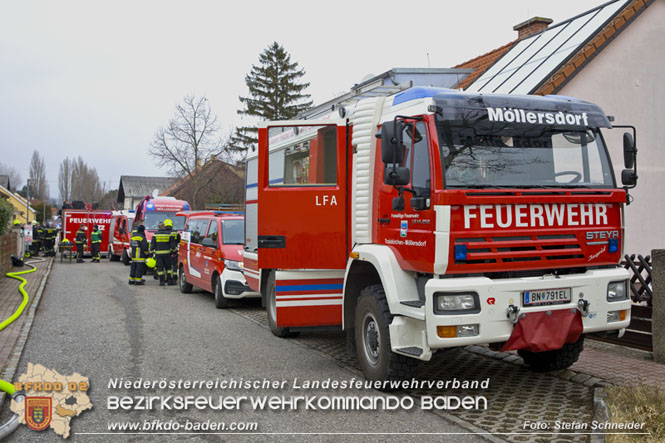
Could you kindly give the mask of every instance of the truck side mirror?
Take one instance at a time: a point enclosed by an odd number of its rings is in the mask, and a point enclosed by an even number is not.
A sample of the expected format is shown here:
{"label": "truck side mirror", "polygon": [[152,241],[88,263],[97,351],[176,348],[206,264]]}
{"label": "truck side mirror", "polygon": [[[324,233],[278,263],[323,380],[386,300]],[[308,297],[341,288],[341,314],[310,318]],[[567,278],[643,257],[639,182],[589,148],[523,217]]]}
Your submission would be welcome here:
{"label": "truck side mirror", "polygon": [[622,185],[630,187],[634,187],[636,184],[638,177],[634,170],[632,169],[624,169],[622,172],[621,177]]}
{"label": "truck side mirror", "polygon": [[381,131],[381,144],[382,162],[385,164],[391,163],[398,164],[403,161],[402,132],[404,124],[402,120],[395,120],[383,123]]}
{"label": "truck side mirror", "polygon": [[384,171],[384,183],[388,185],[397,186],[404,186],[408,184],[410,180],[410,173],[409,169],[405,167],[401,167],[387,166]]}
{"label": "truck side mirror", "polygon": [[[627,132],[623,134],[623,150],[624,162],[625,168],[630,169],[634,168],[635,149],[635,145],[634,140],[632,134]],[[623,180],[623,173],[622,175],[622,182]]]}

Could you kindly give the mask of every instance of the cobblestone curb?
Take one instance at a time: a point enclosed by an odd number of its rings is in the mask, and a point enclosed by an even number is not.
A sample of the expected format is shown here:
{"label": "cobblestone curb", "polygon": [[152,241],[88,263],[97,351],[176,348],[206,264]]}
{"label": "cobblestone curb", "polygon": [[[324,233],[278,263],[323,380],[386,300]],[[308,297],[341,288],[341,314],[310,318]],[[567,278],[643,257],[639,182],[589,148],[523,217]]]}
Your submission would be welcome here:
{"label": "cobblestone curb", "polygon": [[[42,279],[35,296],[31,298],[27,309],[24,313],[26,320],[22,327],[21,332],[15,344],[13,352],[6,364],[6,368],[0,375],[0,379],[8,381],[13,380],[16,370],[18,366],[23,349],[27,341],[30,330],[35,317],[35,313],[40,301],[54,261],[51,257],[47,269]],[[4,392],[0,396],[0,410],[2,407],[6,396]]]}
{"label": "cobblestone curb", "polygon": [[[604,388],[612,384],[597,377],[567,369],[550,372],[549,374],[571,382],[594,388],[593,393],[593,420],[600,422],[610,421],[611,415],[606,401],[607,395]],[[524,360],[516,354],[507,352],[498,352],[482,346],[471,345],[464,348],[467,351],[517,365],[524,365]],[[595,430],[588,440],[593,443],[601,443],[605,442],[605,434],[600,430]]]}
{"label": "cobblestone curb", "polygon": [[[546,374],[583,385],[588,387],[599,388],[607,387],[612,384],[600,378],[568,369],[553,371]],[[489,357],[519,366],[524,365],[524,360],[517,354],[510,352],[503,352],[495,351],[483,346],[472,345],[464,348],[467,351],[477,354]]]}

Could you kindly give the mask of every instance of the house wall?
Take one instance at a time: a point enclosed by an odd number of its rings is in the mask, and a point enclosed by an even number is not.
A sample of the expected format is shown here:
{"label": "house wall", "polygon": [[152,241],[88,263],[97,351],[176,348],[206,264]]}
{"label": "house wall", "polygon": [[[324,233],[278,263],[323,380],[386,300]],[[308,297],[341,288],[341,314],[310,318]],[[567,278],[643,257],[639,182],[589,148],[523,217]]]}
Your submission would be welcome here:
{"label": "house wall", "polygon": [[[625,253],[648,255],[652,249],[665,249],[665,237],[661,226],[665,218],[665,146],[659,133],[665,131],[665,40],[663,32],[665,24],[665,0],[656,0],[611,42],[556,94],[577,97],[597,104],[609,115],[615,116],[615,124],[632,124],[637,128],[638,168],[638,186],[630,192],[635,200],[625,209],[626,237]],[[605,138],[609,147],[617,182],[620,187],[623,165],[622,142],[623,129],[605,130]]]}

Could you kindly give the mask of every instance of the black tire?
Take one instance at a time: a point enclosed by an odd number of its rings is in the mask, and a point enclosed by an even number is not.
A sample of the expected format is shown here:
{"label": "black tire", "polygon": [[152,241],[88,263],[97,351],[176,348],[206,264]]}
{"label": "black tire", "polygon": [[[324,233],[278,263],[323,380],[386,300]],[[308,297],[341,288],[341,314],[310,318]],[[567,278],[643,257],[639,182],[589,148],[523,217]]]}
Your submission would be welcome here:
{"label": "black tire", "polygon": [[[185,276],[183,267],[181,266],[179,269],[179,287],[181,292],[184,293],[191,293],[193,288],[193,285],[187,282]],[[157,275],[156,273],[155,271],[155,275]]]}
{"label": "black tire", "polygon": [[358,359],[366,379],[371,381],[404,380],[415,377],[419,362],[415,359],[394,353],[391,349],[389,329],[393,316],[390,312],[382,285],[373,285],[363,289],[355,307],[355,339]]}
{"label": "black tire", "polygon": [[584,336],[582,336],[575,342],[570,344],[565,343],[561,349],[541,352],[534,352],[523,350],[518,350],[518,354],[522,357],[527,365],[533,370],[537,372],[548,372],[568,368],[578,360],[579,356],[583,349],[584,341]]}
{"label": "black tire", "polygon": [[281,338],[292,338],[298,336],[300,332],[293,332],[288,328],[276,326],[276,292],[275,273],[271,271],[266,286],[266,307],[269,326],[272,333]]}
{"label": "black tire", "polygon": [[222,289],[222,285],[221,276],[217,276],[214,283],[213,291],[215,299],[215,307],[219,309],[226,309],[228,306],[228,300],[230,299],[224,297]]}
{"label": "black tire", "polygon": [[131,262],[128,253],[127,255],[127,250],[123,250],[122,257],[122,261],[125,266],[129,266]]}
{"label": "black tire", "polygon": [[111,247],[109,245],[108,256],[109,260],[113,262],[117,262],[120,261],[120,256],[113,254],[113,251]]}

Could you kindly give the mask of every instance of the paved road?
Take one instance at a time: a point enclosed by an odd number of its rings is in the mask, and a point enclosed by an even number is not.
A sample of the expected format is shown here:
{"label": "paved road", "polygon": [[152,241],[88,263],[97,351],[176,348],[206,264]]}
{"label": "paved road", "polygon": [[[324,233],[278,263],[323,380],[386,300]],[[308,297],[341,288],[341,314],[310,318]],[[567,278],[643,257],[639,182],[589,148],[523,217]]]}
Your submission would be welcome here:
{"label": "paved road", "polygon": [[[86,435],[107,431],[108,422],[132,420],[139,423],[149,420],[256,422],[260,433],[278,433],[271,435],[199,435],[191,437],[194,441],[389,441],[453,440],[465,442],[482,440],[476,435],[439,436],[435,433],[462,433],[468,430],[437,414],[419,409],[387,411],[310,411],[300,408],[295,411],[257,411],[247,405],[240,411],[135,411],[131,413],[107,410],[107,398],[113,395],[185,395],[190,394],[219,396],[262,395],[339,395],[340,391],[300,390],[293,388],[293,380],[350,380],[359,374],[335,357],[298,342],[278,339],[250,317],[261,311],[254,305],[235,304],[235,310],[216,310],[210,293],[181,294],[176,287],[159,287],[151,278],[144,287],[127,286],[128,268],[119,263],[83,264],[56,264],[49,279],[17,372],[25,373],[28,362],[38,363],[66,375],[77,372],[91,379],[89,395],[95,407],[71,421],[74,441],[145,441],[184,440],[184,435]],[[180,380],[257,380],[286,381],[286,388],[269,390],[159,391],[109,389],[109,379],[120,377],[129,380]],[[50,429],[39,434],[22,426],[8,441],[52,441],[61,440]],[[433,433],[427,436],[353,435],[335,436],[327,433]],[[354,390],[341,393],[356,396],[383,396],[375,390]],[[318,337],[335,347],[340,337]],[[280,435],[280,433],[319,433],[312,435]],[[245,308],[250,315],[238,315]],[[8,418],[5,408],[2,419]]]}

